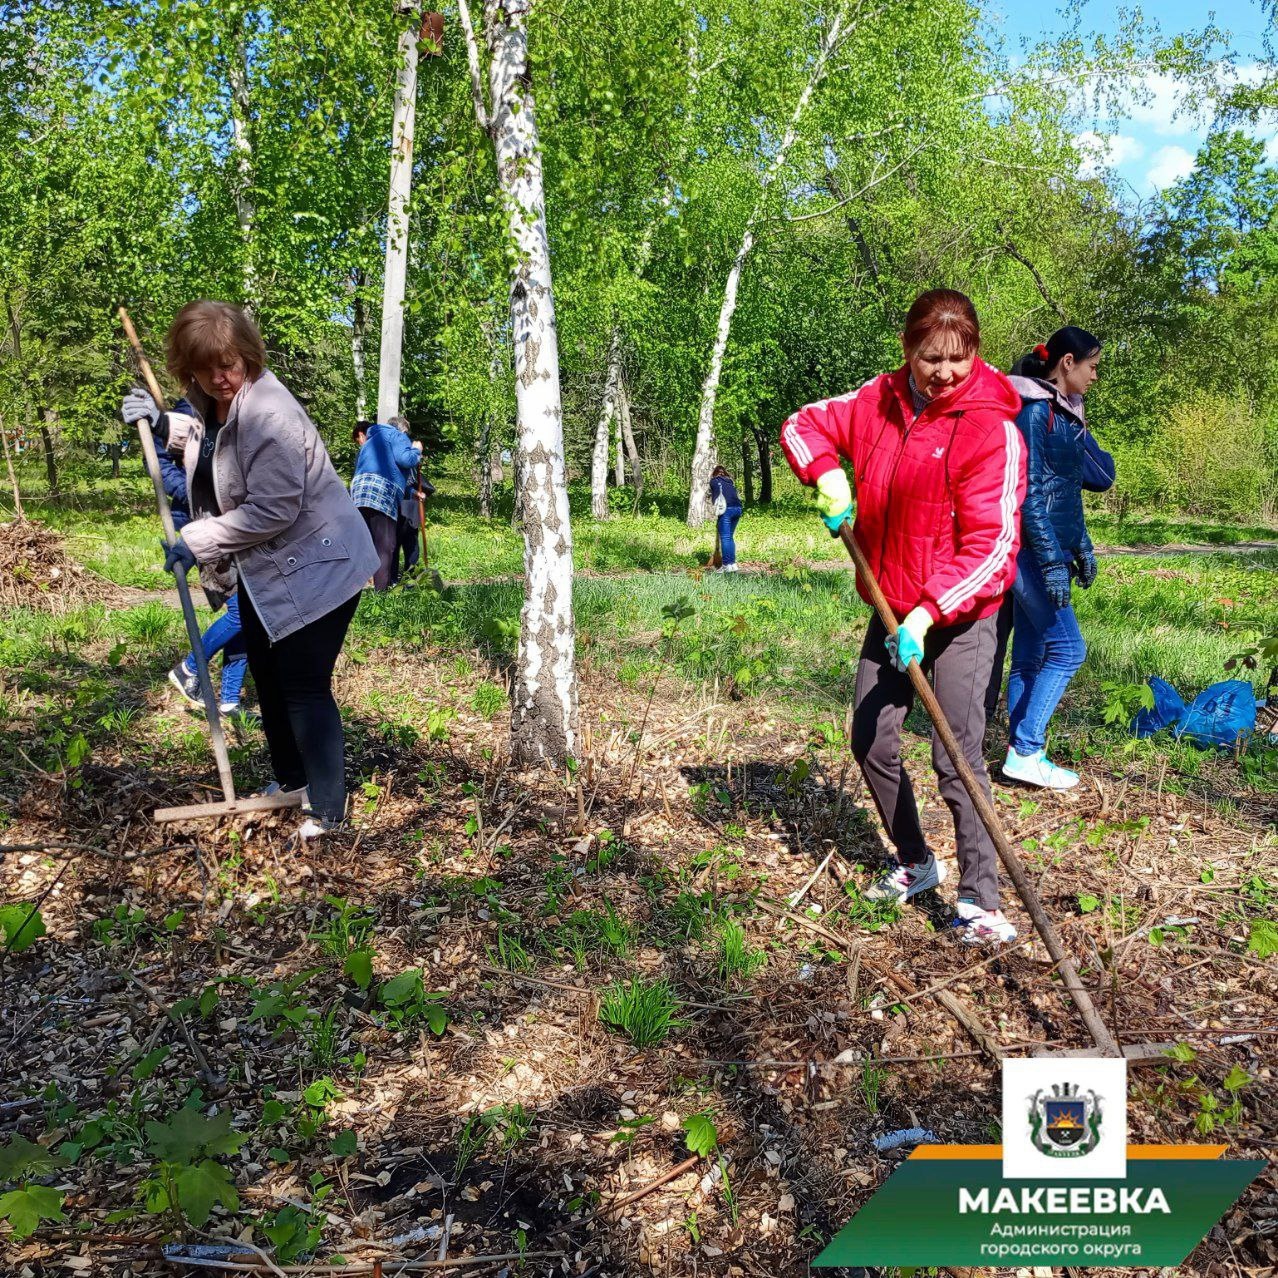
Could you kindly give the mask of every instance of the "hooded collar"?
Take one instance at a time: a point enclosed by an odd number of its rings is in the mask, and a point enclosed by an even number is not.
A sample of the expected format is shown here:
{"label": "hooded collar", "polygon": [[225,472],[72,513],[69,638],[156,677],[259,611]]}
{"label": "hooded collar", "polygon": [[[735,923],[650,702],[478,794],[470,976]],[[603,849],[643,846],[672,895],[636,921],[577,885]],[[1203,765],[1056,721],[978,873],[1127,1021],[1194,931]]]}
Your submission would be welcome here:
{"label": "hooded collar", "polygon": [[1014,375],[1008,379],[1023,401],[1044,400],[1049,401],[1056,409],[1073,417],[1081,423],[1085,424],[1085,411],[1083,395],[1066,395],[1052,382],[1046,379]]}

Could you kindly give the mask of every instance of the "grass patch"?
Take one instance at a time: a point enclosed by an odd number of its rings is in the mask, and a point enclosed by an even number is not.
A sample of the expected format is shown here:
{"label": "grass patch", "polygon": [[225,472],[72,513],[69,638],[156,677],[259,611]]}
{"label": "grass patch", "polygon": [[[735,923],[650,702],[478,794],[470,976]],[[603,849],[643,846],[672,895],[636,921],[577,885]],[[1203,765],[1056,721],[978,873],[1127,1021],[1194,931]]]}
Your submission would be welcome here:
{"label": "grass patch", "polygon": [[680,1003],[670,982],[664,978],[649,979],[638,977],[628,983],[616,982],[603,993],[599,1014],[602,1023],[625,1036],[637,1047],[657,1046],[684,1023],[678,1016]]}

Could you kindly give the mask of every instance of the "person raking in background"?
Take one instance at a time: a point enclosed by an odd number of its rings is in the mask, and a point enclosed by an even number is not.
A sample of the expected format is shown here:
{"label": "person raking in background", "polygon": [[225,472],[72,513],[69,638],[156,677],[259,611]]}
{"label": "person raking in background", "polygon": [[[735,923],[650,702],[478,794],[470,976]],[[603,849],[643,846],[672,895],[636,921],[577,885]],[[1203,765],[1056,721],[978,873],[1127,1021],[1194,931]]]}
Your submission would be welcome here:
{"label": "person raking in background", "polygon": [[[426,478],[424,472],[424,453],[420,451],[417,469],[409,476],[403,497],[400,502],[397,532],[398,553],[402,560],[396,559],[396,577],[404,576],[417,564],[421,557],[422,502],[418,499],[430,499],[437,489]],[[410,429],[407,419],[402,416],[394,416],[390,422],[406,435]]]}
{"label": "person raking in background", "polygon": [[[852,491],[839,459],[850,461],[858,498],[854,534],[901,625],[894,637],[873,613],[860,651],[853,717],[853,749],[897,855],[896,864],[864,893],[868,899],[901,903],[941,883],[946,871],[924,839],[913,789],[900,757],[901,729],[915,698],[907,667],[918,659],[973,771],[988,794],[989,783],[982,754],[984,700],[996,647],[996,615],[1015,572],[1020,503],[1025,489],[1025,452],[1013,418],[1021,403],[1008,378],[979,359],[980,323],[970,299],[952,290],[933,290],[918,296],[907,314],[902,339],[906,364],[850,393],[807,405],[784,422],[782,448],[800,482],[817,488],[819,511],[833,536],[852,515]],[[934,735],[932,757],[941,792],[953,818],[960,873],[956,925],[965,944],[995,944],[1015,939],[1016,930],[1000,909],[997,852],[945,750]]]}
{"label": "person raking in background", "polygon": [[1088,436],[1083,399],[1097,380],[1101,341],[1080,327],[1063,327],[1018,362],[1011,380],[1023,402],[1016,423],[1025,441],[1028,459],[1028,486],[1022,509],[1022,540],[1012,605],[1011,666],[1008,684],[1009,743],[1002,775],[1035,786],[1065,791],[1079,784],[1078,773],[1054,764],[1046,754],[1049,721],[1085,657],[1086,647],[1071,601],[1072,580],[1089,589],[1098,575],[1097,559],[1087,530],[1082,498],[1083,488],[1109,487],[1114,478],[1113,460]]}
{"label": "person raking in background", "polygon": [[728,471],[721,465],[717,465],[712,472],[709,486],[716,517],[716,527],[721,557],[721,573],[737,573],[735,532],[743,512],[741,501]]}
{"label": "person raking in background", "polygon": [[[226,715],[239,711],[248,664],[239,611],[238,593],[232,589],[225,599],[225,609],[202,634],[202,645],[206,661],[210,663],[218,652],[222,653],[219,705],[220,714]],[[133,387],[124,398],[121,408],[122,420],[131,425],[143,419],[149,423],[155,443],[164,491],[169,502],[175,528],[180,530],[191,519],[185,470],[173,457],[168,448],[168,424],[150,393],[142,387]],[[204,711],[193,653],[189,653],[169,671],[168,678],[190,708]],[[184,397],[175,403],[173,412],[190,415],[193,407]]]}
{"label": "person raking in background", "polygon": [[299,834],[304,840],[321,836],[342,822],[346,809],[344,731],[331,685],[334,668],[363,587],[379,563],[372,541],[305,410],[266,366],[266,349],[254,322],[235,305],[199,300],[181,308],[167,335],[167,362],[170,375],[185,388],[191,414],[169,413],[169,448],[184,461],[192,517],[166,556],[166,568],[183,573],[196,566],[215,583],[238,581],[244,638],[275,778],[268,790],[307,788],[308,800]]}
{"label": "person raking in background", "polygon": [[359,445],[350,495],[369,529],[379,560],[373,581],[375,591],[385,591],[398,580],[401,503],[413,473],[420,463],[422,443],[409,440],[406,429],[401,430],[397,424],[362,421],[355,426],[353,437]]}

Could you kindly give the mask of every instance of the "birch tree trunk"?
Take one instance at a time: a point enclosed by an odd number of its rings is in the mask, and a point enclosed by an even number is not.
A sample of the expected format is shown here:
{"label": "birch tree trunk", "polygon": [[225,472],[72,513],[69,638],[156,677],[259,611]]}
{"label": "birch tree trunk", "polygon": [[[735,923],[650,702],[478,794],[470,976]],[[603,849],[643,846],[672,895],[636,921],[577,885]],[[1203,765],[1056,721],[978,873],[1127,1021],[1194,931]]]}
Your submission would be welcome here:
{"label": "birch tree trunk", "polygon": [[755,241],[755,233],[772,183],[784,167],[801,121],[815,90],[825,75],[830,54],[843,32],[845,12],[841,9],[832,20],[777,150],[762,176],[755,204],[749,216],[725,284],[708,371],[703,382],[696,441],[692,465],[687,525],[699,528],[706,520],[710,511],[708,487],[710,476],[716,462],[714,434],[714,414],[727,344],[736,307],[741,273]]}
{"label": "birch tree trunk", "polygon": [[10,483],[12,489],[15,517],[19,522],[25,519],[20,490],[14,467],[6,428],[4,422],[3,415],[0,415],[0,438],[3,442],[5,459]]}
{"label": "birch tree trunk", "polygon": [[578,729],[572,545],[563,447],[562,412],[553,291],[545,212],[542,158],[538,142],[532,79],[528,64],[527,20],[532,0],[485,0],[485,37],[489,58],[489,106],[485,107],[478,47],[465,0],[459,0],[459,17],[466,36],[477,120],[491,137],[514,252],[510,298],[516,388],[518,505],[524,537],[525,592],[512,703],[511,753],[516,762],[528,765],[544,760],[560,765],[575,752]]}
{"label": "birch tree trunk", "polygon": [[[403,306],[406,282],[408,243],[408,208],[411,186],[418,60],[418,27],[415,19],[400,31],[397,47],[396,78],[393,111],[392,140],[379,361],[377,416],[379,421],[386,422],[399,412],[404,317]],[[395,5],[400,22],[415,10],[401,2]]]}
{"label": "birch tree trunk", "polygon": [[492,450],[491,443],[493,422],[491,415],[485,414],[481,426],[476,447],[476,460],[478,468],[478,487],[479,513],[482,518],[491,519],[493,512]]}
{"label": "birch tree trunk", "polygon": [[636,512],[643,488],[643,478],[642,469],[631,425],[630,404],[624,375],[619,379],[618,414],[622,435],[634,480],[635,492],[635,506]]}
{"label": "birch tree trunk", "polygon": [[626,481],[626,468],[622,424],[619,412],[616,416],[615,445],[615,466],[614,475],[616,488],[624,488]]}
{"label": "birch tree trunk", "polygon": [[602,521],[608,519],[607,476],[612,424],[616,411],[618,385],[620,376],[620,360],[618,334],[614,328],[601,414],[597,426],[592,456],[591,479],[591,511],[593,520]]}
{"label": "birch tree trunk", "polygon": [[237,222],[243,245],[242,273],[245,308],[251,315],[259,303],[255,253],[254,225],[256,212],[251,193],[253,181],[253,151],[250,137],[251,103],[248,75],[247,46],[241,16],[235,31],[228,75],[231,97],[232,151],[235,168],[234,195]]}
{"label": "birch tree trunk", "polygon": [[366,420],[367,410],[365,346],[368,317],[366,304],[361,291],[365,281],[365,272],[360,268],[355,271],[353,285],[351,349],[356,392],[355,414],[357,420]]}

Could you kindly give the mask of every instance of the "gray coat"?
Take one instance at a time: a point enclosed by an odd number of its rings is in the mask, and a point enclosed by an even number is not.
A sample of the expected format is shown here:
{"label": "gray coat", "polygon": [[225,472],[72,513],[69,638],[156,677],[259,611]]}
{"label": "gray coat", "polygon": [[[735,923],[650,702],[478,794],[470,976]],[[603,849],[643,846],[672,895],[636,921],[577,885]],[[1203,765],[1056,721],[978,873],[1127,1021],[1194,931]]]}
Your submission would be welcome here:
{"label": "gray coat", "polygon": [[329,457],[324,444],[302,406],[270,371],[264,371],[253,383],[245,383],[233,402],[215,443],[212,494],[195,473],[205,426],[214,404],[196,388],[190,396],[196,416],[171,415],[170,451],[184,459],[192,517],[181,535],[200,564],[203,583],[224,591],[238,578],[273,643],[335,609],[362,589],[380,563],[370,535]]}

